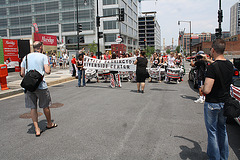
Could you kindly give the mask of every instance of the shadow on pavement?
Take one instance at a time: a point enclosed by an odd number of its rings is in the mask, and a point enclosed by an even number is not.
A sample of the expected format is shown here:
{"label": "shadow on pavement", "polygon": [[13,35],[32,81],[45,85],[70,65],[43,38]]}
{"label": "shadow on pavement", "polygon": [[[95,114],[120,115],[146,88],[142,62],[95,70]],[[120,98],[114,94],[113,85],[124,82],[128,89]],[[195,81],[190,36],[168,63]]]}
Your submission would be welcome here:
{"label": "shadow on pavement", "polygon": [[153,88],[149,90],[158,91],[179,91],[177,90],[165,89],[164,89]]}
{"label": "shadow on pavement", "polygon": [[[38,123],[40,130],[42,130],[44,133],[46,131],[47,121],[46,120],[42,120],[38,122]],[[29,129],[27,132],[29,134],[35,134],[35,128],[33,124],[33,123],[29,124],[28,126],[32,127],[30,128]],[[51,121],[54,122],[54,120]]]}
{"label": "shadow on pavement", "polygon": [[237,157],[239,160],[240,158],[240,142],[239,144],[240,140],[240,127],[235,121],[233,122],[232,123],[227,125],[227,129],[228,137],[229,146],[230,146]]}
{"label": "shadow on pavement", "polygon": [[198,89],[195,89],[192,81],[188,80],[189,87],[194,91],[198,93]]}
{"label": "shadow on pavement", "polygon": [[182,150],[179,154],[180,158],[186,160],[186,159],[195,160],[207,160],[208,158],[207,154],[205,153],[207,152],[203,152],[201,147],[198,142],[192,140],[184,137],[182,136],[173,136],[179,138],[192,142],[194,146],[194,148],[190,148],[187,146],[181,145],[180,148]]}
{"label": "shadow on pavement", "polygon": [[180,95],[181,97],[185,99],[196,100],[197,98],[198,97],[184,95]]}

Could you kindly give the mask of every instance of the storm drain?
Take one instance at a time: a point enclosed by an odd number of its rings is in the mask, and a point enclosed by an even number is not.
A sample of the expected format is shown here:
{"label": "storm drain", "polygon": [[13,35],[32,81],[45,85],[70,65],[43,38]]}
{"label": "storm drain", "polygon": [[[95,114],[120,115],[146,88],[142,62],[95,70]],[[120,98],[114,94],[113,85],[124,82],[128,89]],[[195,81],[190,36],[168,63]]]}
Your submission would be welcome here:
{"label": "storm drain", "polygon": [[54,103],[48,108],[59,108],[63,106],[65,104],[59,103]]}
{"label": "storm drain", "polygon": [[[20,114],[19,118],[28,119],[32,118],[31,117],[31,114],[29,113],[25,113],[21,115]],[[38,117],[39,117],[44,114],[40,112],[36,112],[38,113]]]}

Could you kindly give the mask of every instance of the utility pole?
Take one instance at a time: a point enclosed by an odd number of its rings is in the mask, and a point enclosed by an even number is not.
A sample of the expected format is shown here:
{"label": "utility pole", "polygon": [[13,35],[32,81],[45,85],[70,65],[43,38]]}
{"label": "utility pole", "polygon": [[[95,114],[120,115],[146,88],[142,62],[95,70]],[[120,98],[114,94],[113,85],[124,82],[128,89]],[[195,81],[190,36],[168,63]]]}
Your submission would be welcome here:
{"label": "utility pole", "polygon": [[79,31],[78,26],[79,28],[78,14],[78,0],[76,0],[76,11],[77,17],[76,15],[77,19],[77,41],[78,45],[77,43],[78,49],[78,53],[80,48],[79,43],[80,43],[79,40],[80,42],[79,37]]}

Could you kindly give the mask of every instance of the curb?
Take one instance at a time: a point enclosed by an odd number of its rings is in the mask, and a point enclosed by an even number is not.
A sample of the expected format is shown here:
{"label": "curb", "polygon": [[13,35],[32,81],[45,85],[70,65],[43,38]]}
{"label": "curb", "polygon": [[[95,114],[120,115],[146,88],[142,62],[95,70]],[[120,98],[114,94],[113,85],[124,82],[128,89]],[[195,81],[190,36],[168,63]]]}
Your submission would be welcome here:
{"label": "curb", "polygon": [[[8,91],[4,93],[0,93],[0,99],[3,98],[11,96],[25,92],[24,91],[24,90],[23,88],[19,88],[17,89],[11,90],[11,89]],[[67,82],[75,79],[75,77],[68,77],[66,78],[65,78],[49,82],[47,82],[48,87],[50,87],[50,86],[65,82]]]}

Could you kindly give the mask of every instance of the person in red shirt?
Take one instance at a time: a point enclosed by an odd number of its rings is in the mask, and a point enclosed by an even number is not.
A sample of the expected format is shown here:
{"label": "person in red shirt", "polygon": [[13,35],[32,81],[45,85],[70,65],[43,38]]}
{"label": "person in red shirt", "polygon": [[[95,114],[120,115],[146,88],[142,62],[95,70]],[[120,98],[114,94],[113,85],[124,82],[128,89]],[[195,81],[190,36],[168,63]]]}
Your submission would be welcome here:
{"label": "person in red shirt", "polygon": [[109,51],[106,51],[105,55],[104,56],[104,60],[110,60],[111,58],[110,54],[109,56]]}
{"label": "person in red shirt", "polygon": [[76,77],[76,60],[75,55],[72,55],[72,60],[71,61],[73,70],[72,75],[72,77]]}
{"label": "person in red shirt", "polygon": [[96,57],[92,51],[90,54],[91,59],[92,58],[95,58],[96,60]]}

